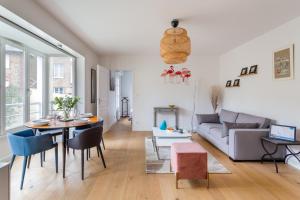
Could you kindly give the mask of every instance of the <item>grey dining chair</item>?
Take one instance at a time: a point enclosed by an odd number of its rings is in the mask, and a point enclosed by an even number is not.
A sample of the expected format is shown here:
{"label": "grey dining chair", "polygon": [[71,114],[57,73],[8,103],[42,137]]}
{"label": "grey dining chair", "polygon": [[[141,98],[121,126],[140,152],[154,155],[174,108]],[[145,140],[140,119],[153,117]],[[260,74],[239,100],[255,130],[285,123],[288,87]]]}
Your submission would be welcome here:
{"label": "grey dining chair", "polygon": [[88,151],[90,148],[97,147],[97,149],[99,152],[101,156],[102,162],[105,169],[106,167],[106,166],[104,158],[100,145],[102,138],[103,127],[102,126],[98,126],[98,127],[89,128],[84,130],[78,134],[73,138],[69,140],[68,141],[68,146],[73,149],[76,150],[80,150],[81,152],[81,177],[83,181],[84,179],[84,150]]}

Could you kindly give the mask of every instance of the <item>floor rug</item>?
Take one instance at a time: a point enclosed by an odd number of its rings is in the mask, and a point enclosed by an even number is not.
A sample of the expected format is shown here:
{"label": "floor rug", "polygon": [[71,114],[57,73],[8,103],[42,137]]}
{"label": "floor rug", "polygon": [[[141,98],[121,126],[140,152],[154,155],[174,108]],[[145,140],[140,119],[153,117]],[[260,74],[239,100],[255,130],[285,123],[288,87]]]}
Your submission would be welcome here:
{"label": "floor rug", "polygon": [[[170,148],[161,148],[159,149],[159,153],[161,160],[158,160],[156,152],[154,150],[152,141],[151,137],[146,137],[145,140],[145,163],[145,171],[150,174],[153,173],[172,173],[170,170],[170,160],[168,160],[170,156]],[[225,167],[213,156],[209,153],[208,154],[208,167],[209,173],[214,174],[230,174],[231,172]]]}

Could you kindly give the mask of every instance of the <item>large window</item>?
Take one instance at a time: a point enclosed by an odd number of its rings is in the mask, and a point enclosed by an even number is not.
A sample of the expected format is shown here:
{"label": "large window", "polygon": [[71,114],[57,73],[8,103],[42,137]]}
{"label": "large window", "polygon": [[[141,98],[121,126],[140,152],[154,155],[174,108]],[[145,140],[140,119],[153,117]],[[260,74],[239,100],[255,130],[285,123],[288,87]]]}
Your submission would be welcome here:
{"label": "large window", "polygon": [[5,44],[5,56],[6,62],[5,60],[6,65],[5,70],[5,130],[7,130],[18,127],[22,126],[24,122],[24,111],[25,95],[24,97],[25,91],[25,76],[24,78],[25,71],[25,67],[24,50],[16,46]]}
{"label": "large window", "polygon": [[55,97],[62,97],[66,95],[72,95],[74,90],[73,81],[73,73],[74,59],[70,57],[66,56],[50,56],[49,59],[49,86],[50,90],[49,96],[50,102],[50,110],[53,110],[52,100],[53,101]]}
{"label": "large window", "polygon": [[53,109],[52,101],[57,96],[74,95],[73,75],[74,73],[74,58],[63,53],[58,54],[56,50],[54,57],[51,53],[55,50],[48,50],[49,54],[41,51],[46,49],[44,48],[40,51],[27,46],[20,43],[14,42],[0,37],[0,45],[1,49],[0,54],[0,61],[1,65],[0,76],[0,130],[0,135],[5,133],[8,131],[23,127],[24,123],[27,121],[41,118],[46,116]]}
{"label": "large window", "polygon": [[60,63],[53,63],[53,78],[64,78],[64,64]]}
{"label": "large window", "polygon": [[43,89],[45,84],[43,80],[44,75],[45,71],[45,58],[41,55],[34,53],[30,53],[29,58],[29,84],[30,100],[29,98],[30,105],[29,110],[30,108],[29,114],[30,112],[30,120],[38,119],[42,117],[43,113],[43,98],[44,100],[43,93]]}

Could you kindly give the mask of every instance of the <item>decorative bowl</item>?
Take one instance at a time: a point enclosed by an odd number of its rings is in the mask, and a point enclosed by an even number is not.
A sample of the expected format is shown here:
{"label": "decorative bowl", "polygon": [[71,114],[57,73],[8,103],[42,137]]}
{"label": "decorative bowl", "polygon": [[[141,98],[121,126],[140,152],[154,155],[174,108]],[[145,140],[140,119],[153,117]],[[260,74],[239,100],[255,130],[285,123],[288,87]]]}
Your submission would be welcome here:
{"label": "decorative bowl", "polygon": [[89,120],[89,118],[80,118],[78,119],[77,119],[73,122],[82,123],[87,123]]}
{"label": "decorative bowl", "polygon": [[167,132],[172,133],[174,132],[174,128],[170,127],[169,126],[166,130]]}
{"label": "decorative bowl", "polygon": [[72,118],[65,119],[61,118],[60,120],[59,118],[59,121],[64,122],[69,122],[75,120]]}
{"label": "decorative bowl", "polygon": [[84,113],[79,115],[81,116],[79,117],[85,118],[89,118],[93,117],[93,114],[91,113]]}
{"label": "decorative bowl", "polygon": [[36,126],[41,126],[48,125],[50,121],[51,120],[43,119],[39,119],[37,120],[32,120],[31,123]]}
{"label": "decorative bowl", "polygon": [[173,105],[169,105],[170,108],[175,108],[177,106]]}

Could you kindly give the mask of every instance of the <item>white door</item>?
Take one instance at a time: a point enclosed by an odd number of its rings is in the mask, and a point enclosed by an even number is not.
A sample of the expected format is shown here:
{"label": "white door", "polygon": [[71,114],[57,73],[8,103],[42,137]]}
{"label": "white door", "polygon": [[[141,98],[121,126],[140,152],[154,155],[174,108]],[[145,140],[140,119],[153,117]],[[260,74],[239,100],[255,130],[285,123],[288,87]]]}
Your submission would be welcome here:
{"label": "white door", "polygon": [[104,120],[104,132],[107,131],[109,124],[109,114],[108,110],[109,104],[109,70],[99,65],[97,65],[97,114],[98,118],[103,118]]}

